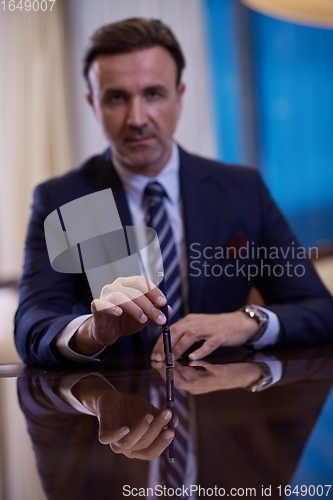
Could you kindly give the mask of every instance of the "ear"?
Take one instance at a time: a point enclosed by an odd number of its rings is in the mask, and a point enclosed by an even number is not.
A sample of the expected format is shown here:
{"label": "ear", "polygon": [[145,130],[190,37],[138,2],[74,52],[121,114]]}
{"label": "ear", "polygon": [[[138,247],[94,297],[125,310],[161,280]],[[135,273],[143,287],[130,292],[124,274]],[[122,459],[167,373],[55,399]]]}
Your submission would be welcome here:
{"label": "ear", "polygon": [[90,106],[92,110],[96,120],[99,122],[99,118],[97,110],[94,104],[94,100],[93,93],[90,91],[88,91],[85,95],[86,100],[89,105]]}
{"label": "ear", "polygon": [[186,89],[186,84],[182,82],[181,81],[178,85],[177,90],[178,95],[181,97],[182,97]]}
{"label": "ear", "polygon": [[86,100],[91,107],[94,108],[93,96],[91,92],[90,91],[85,94],[85,96]]}
{"label": "ear", "polygon": [[183,106],[183,95],[185,91],[186,87],[186,85],[182,82],[180,82],[177,87],[176,92],[177,92],[178,108],[178,120],[182,112]]}

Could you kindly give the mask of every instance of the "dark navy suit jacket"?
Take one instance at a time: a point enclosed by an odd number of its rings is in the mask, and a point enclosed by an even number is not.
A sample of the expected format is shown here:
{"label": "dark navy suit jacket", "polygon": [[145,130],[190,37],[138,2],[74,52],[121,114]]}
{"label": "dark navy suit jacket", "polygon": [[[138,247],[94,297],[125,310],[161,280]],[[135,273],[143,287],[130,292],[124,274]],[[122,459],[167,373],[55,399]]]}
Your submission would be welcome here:
{"label": "dark navy suit jacket", "polygon": [[[288,225],[268,193],[256,170],[226,165],[191,155],[180,149],[180,181],[189,271],[189,312],[210,314],[234,311],[245,305],[251,286],[256,286],[263,296],[268,307],[278,315],[282,333],[279,345],[294,343],[309,344],[333,341],[333,300],[317,276],[310,261],[293,257],[292,251],[298,244]],[[103,154],[89,159],[83,166],[60,177],[48,181],[35,188],[33,209],[27,235],[24,268],[20,291],[20,300],[16,318],[15,338],[18,351],[25,362],[29,364],[68,363],[55,347],[55,339],[68,323],[78,315],[89,313],[92,297],[84,274],[62,274],[52,270],[47,253],[44,232],[44,220],[52,211],[73,200],[100,190],[112,188],[123,226],[132,224],[124,190],[118,176],[111,163],[110,149]],[[228,258],[221,258],[218,249],[226,249],[238,234],[248,242],[250,250],[259,248],[273,249],[267,257],[262,253],[265,272],[249,279],[248,274],[248,265],[260,265],[255,251],[246,258],[231,254]],[[103,352],[102,357],[127,355],[128,357],[147,354],[151,347],[146,340],[144,331],[131,336],[122,338]],[[205,258],[202,252],[205,247],[217,248],[216,252],[208,248]],[[295,268],[298,264],[304,266],[305,272],[299,267],[296,271],[300,276],[295,276]],[[284,270],[281,276],[281,267],[273,267],[281,264]],[[280,249],[277,255],[273,248]],[[287,260],[290,266],[286,268]]]}

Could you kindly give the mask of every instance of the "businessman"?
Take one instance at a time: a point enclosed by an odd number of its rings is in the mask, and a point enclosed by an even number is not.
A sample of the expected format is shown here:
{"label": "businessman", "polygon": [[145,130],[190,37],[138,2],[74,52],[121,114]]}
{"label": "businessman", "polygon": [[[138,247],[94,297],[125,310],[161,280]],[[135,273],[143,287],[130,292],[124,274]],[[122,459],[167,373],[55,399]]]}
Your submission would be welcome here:
{"label": "businessman", "polygon": [[[167,300],[157,287],[146,288],[146,281],[142,276],[121,277],[104,287],[99,298],[94,301],[84,274],[62,274],[52,270],[46,249],[43,223],[48,214],[70,201],[111,187],[123,226],[151,225],[159,237],[165,268],[168,302],[172,308],[172,340],[175,360],[190,351],[190,360],[200,359],[225,346],[248,345],[258,349],[271,345],[306,344],[333,341],[333,300],[322,284],[255,170],[225,165],[189,154],[174,142],[173,137],[181,111],[185,86],[181,78],[185,62],[180,46],[169,28],[159,21],[135,18],[104,26],[93,34],[84,58],[84,74],[87,84],[87,100],[110,145],[102,155],[91,158],[78,169],[38,186],[35,190],[33,208],[27,236],[25,262],[16,321],[16,344],[21,357],[29,364],[88,362],[123,356],[149,355],[156,361],[163,359],[162,344],[158,334],[166,319],[160,309]],[[252,286],[258,287],[266,307],[246,303]]]}

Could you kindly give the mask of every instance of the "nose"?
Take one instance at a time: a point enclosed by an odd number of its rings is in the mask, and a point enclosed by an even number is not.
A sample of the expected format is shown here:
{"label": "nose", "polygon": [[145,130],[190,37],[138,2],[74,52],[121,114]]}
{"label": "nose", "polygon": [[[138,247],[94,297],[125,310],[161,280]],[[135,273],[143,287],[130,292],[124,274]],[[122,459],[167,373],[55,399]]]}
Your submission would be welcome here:
{"label": "nose", "polygon": [[139,97],[135,97],[129,101],[127,119],[127,123],[130,127],[141,128],[147,124],[147,116],[144,102]]}

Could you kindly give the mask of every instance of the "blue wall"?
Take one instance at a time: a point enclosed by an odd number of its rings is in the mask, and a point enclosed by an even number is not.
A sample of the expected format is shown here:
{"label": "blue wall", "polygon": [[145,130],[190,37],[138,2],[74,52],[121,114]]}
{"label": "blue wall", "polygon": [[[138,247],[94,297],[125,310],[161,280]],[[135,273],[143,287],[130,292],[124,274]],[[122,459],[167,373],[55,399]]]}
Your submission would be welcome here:
{"label": "blue wall", "polygon": [[[306,444],[296,470],[290,482],[292,489],[296,486],[305,485],[320,485],[331,484],[332,473],[331,462],[333,443],[333,431],[332,427],[333,413],[333,391],[331,390],[319,417]],[[314,496],[310,490],[310,495],[298,496],[303,499],[320,498],[321,491],[319,489],[319,495]],[[332,491],[328,491],[328,488],[324,488],[323,498],[329,492],[328,497],[332,496]],[[296,494],[290,496],[296,498]]]}
{"label": "blue wall", "polygon": [[213,107],[215,122],[217,130],[217,141],[219,158],[229,163],[245,163],[244,142],[244,124],[242,118],[243,97],[241,90],[240,64],[236,25],[236,6],[234,0],[206,0],[207,35],[211,64],[211,83],[213,98]]}
{"label": "blue wall", "polygon": [[[333,30],[320,29],[298,25],[272,18],[244,8],[246,12],[247,31],[246,52],[252,70],[251,93],[252,104],[255,111],[253,125],[256,131],[257,166],[260,170],[274,197],[286,215],[303,244],[310,245],[325,239],[333,241]],[[241,91],[240,51],[245,49],[239,45],[239,19],[235,14],[236,0],[206,0],[207,22],[207,35],[210,43],[214,102],[217,114],[216,125],[221,143],[220,160],[238,163],[244,159],[244,142],[245,132],[241,122],[245,98]],[[224,85],[229,75],[235,83],[234,91]]]}

